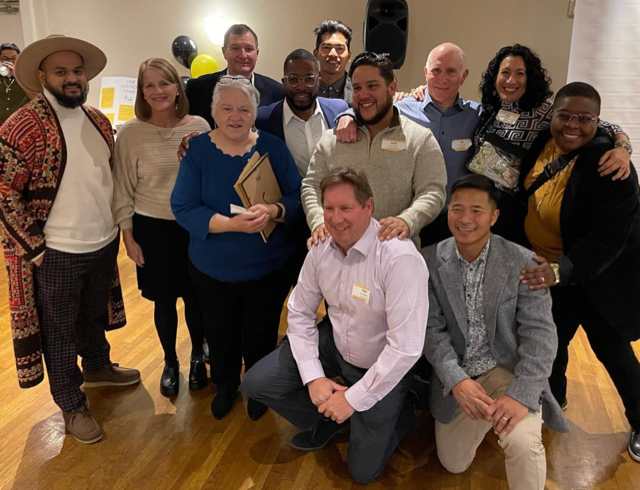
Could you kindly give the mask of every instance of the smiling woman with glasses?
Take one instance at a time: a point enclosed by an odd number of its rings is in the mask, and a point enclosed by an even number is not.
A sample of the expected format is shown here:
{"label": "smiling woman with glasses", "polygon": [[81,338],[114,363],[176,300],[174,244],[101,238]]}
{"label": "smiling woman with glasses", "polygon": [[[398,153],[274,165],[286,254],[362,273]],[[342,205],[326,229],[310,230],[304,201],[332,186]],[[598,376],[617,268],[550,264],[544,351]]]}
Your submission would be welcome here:
{"label": "smiling woman with glasses", "polygon": [[597,91],[587,83],[575,82],[562,88],[555,98],[550,129],[542,133],[531,149],[532,156],[523,162],[523,194],[527,199],[526,234],[540,260],[539,266],[523,270],[522,281],[534,290],[552,286],[553,312],[559,339],[557,355],[549,381],[553,395],[561,406],[567,406],[567,382],[565,374],[568,362],[568,346],[581,324],[597,357],[607,370],[622,399],[632,431],[628,447],[630,457],[640,462],[640,365],[629,342],[640,338],[640,225],[640,209],[637,175],[634,166],[630,167],[631,176],[626,181],[600,177],[598,163],[603,154],[613,148],[613,143],[599,127],[600,97]]}
{"label": "smiling woman with glasses", "polygon": [[[246,371],[276,347],[281,311],[295,274],[292,257],[296,245],[292,229],[302,215],[300,192],[301,179],[292,157],[283,140],[253,128],[260,96],[248,78],[240,77],[221,77],[214,90],[211,109],[217,128],[192,139],[187,153],[182,161],[171,199],[172,208],[178,222],[190,235],[188,270],[201,303],[210,355],[212,378],[218,387],[210,407],[215,418],[220,419],[229,412],[238,393],[243,359]],[[249,160],[256,153],[268,156],[282,195],[279,203],[257,204],[246,210],[234,187]],[[256,420],[268,410],[265,405],[249,398],[247,408],[250,418]],[[276,225],[265,243],[260,233],[270,222]]]}

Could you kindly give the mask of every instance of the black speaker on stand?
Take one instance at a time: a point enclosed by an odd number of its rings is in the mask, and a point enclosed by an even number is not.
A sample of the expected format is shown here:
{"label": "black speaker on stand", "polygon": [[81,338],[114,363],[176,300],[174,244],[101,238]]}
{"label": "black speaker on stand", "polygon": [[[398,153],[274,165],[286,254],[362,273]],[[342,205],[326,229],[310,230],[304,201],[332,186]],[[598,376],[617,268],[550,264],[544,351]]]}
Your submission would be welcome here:
{"label": "black speaker on stand", "polygon": [[387,53],[394,65],[394,69],[401,68],[405,60],[408,40],[408,5],[406,0],[369,0],[367,4],[363,29],[365,50],[377,53]]}

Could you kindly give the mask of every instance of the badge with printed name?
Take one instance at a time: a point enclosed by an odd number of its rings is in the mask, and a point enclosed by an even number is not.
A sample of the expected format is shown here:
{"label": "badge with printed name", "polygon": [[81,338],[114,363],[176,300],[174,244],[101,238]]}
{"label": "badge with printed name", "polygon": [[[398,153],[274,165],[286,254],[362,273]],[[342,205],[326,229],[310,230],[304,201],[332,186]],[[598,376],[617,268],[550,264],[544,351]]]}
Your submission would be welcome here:
{"label": "badge with printed name", "polygon": [[451,147],[454,151],[459,152],[468,150],[471,147],[472,143],[471,139],[457,139],[452,141]]}
{"label": "badge with printed name", "polygon": [[352,297],[369,305],[370,296],[370,292],[371,293],[370,289],[354,282],[352,292]]}
{"label": "badge with printed name", "polygon": [[406,150],[406,140],[399,140],[383,139],[382,141],[381,150],[386,151],[397,152]]}
{"label": "badge with printed name", "polygon": [[497,121],[507,124],[512,125],[516,123],[520,116],[519,114],[510,111],[500,110],[497,115],[496,118]]}

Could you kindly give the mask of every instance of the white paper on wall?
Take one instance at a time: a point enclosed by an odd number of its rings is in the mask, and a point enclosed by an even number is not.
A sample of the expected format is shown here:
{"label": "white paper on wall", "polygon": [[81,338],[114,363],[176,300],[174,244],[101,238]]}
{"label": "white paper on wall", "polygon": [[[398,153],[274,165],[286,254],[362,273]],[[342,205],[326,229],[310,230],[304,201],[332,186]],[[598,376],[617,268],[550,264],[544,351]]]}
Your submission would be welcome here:
{"label": "white paper on wall", "polygon": [[137,87],[137,79],[125,77],[102,77],[101,84],[99,108],[109,119],[114,127],[118,127],[127,121],[135,117],[134,109]]}

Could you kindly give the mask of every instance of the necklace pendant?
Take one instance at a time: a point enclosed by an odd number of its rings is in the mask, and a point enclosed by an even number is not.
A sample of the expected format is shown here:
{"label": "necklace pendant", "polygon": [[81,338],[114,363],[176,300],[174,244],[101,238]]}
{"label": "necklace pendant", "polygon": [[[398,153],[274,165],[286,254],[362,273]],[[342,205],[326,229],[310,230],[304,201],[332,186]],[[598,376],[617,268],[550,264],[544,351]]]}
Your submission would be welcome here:
{"label": "necklace pendant", "polygon": [[5,88],[5,93],[8,94],[10,90],[10,88],[8,87]]}

